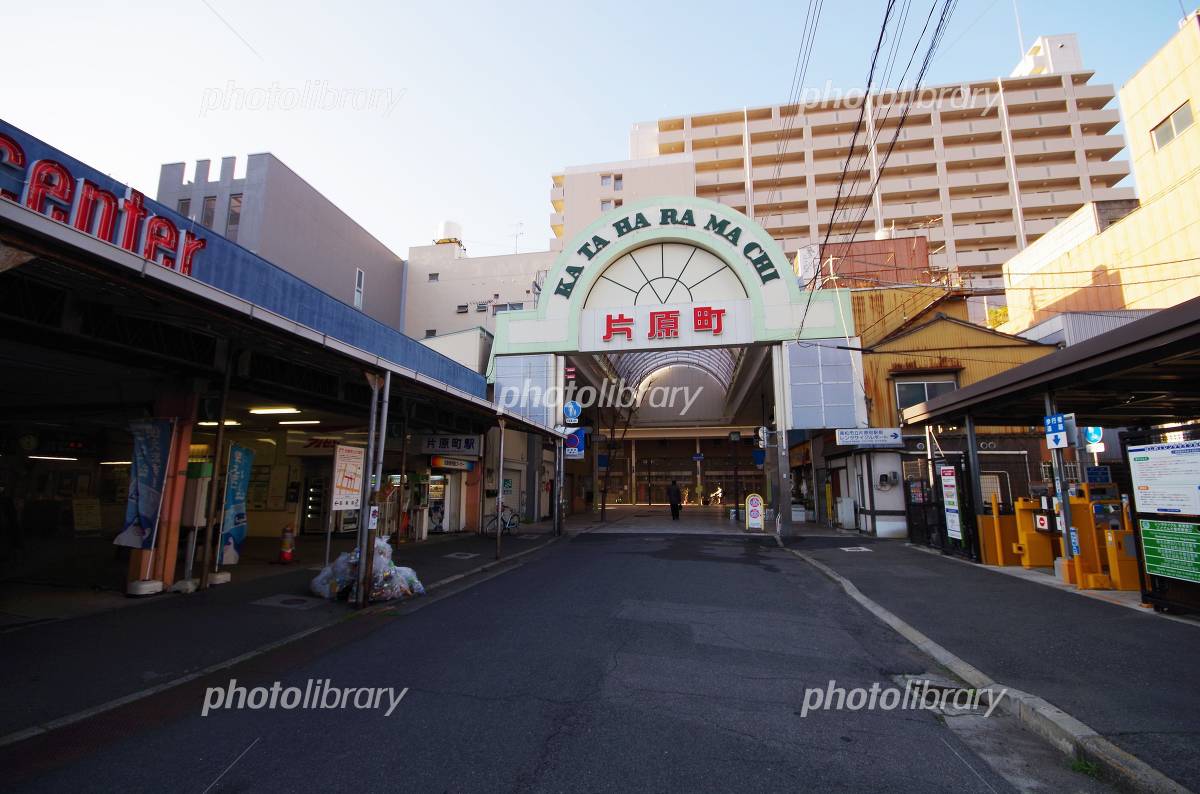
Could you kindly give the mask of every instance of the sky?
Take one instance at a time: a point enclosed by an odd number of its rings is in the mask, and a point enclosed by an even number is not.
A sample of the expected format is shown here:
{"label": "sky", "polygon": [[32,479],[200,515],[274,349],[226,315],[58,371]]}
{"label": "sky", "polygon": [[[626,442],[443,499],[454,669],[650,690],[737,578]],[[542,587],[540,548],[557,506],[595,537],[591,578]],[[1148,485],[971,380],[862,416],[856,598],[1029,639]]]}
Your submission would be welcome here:
{"label": "sky", "polygon": [[[615,0],[604,2],[377,2],[373,0],[258,2],[251,0],[90,0],[78,2],[27,1],[0,9],[5,68],[0,71],[0,116],[61,150],[153,196],[161,163],[197,160],[225,156],[271,151],[399,255],[432,241],[444,219],[460,222],[469,253],[479,255],[541,250],[548,247],[551,175],[567,166],[626,159],[631,124],[672,115],[786,102],[808,3],[799,0],[658,2]],[[1097,72],[1093,81],[1121,85],[1174,33],[1181,14],[1179,1],[1017,0],[1026,47],[1039,35],[1078,32],[1085,66]],[[926,82],[931,85],[1008,75],[1020,56],[1013,0],[960,0]],[[826,0],[805,83],[806,87],[862,88],[886,0]],[[915,30],[932,0],[911,0],[909,28]]]}

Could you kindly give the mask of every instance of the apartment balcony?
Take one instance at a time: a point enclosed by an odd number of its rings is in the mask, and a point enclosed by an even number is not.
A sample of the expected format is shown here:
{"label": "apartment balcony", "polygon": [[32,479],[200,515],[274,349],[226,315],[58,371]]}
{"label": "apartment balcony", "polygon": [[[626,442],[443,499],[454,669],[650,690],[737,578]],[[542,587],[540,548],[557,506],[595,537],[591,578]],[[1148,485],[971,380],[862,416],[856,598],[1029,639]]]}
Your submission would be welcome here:
{"label": "apartment balcony", "polygon": [[1132,200],[1137,197],[1134,189],[1130,187],[1121,187],[1119,188],[1098,188],[1093,191],[1093,201],[1103,201]]}
{"label": "apartment balcony", "polygon": [[1017,169],[1017,176],[1020,183],[1056,180],[1078,179],[1080,175],[1080,168],[1074,163],[1062,163],[1058,164],[1022,166]]}
{"label": "apartment balcony", "polygon": [[882,209],[883,220],[887,223],[892,220],[901,221],[942,215],[942,204],[938,201],[927,201],[923,202],[903,203],[893,203],[885,202]]}
{"label": "apartment balcony", "polygon": [[802,110],[804,119],[810,127],[820,127],[834,125],[856,124],[860,115],[860,110],[857,106],[853,108],[845,108],[821,110]]}
{"label": "apartment balcony", "polygon": [[[836,224],[857,223],[860,217],[864,218],[863,223],[863,229],[873,228],[874,215],[870,206],[859,203],[849,207],[838,206]],[[817,221],[819,225],[824,226],[834,222],[834,211],[833,209],[817,212]],[[807,214],[803,214],[804,222],[807,223]],[[798,217],[802,213],[795,213]]]}
{"label": "apartment balcony", "polygon": [[[846,165],[846,154],[842,152],[841,156],[813,160],[813,171],[815,176],[834,175],[840,174]],[[864,158],[864,153],[855,153],[850,162],[850,169],[860,169],[868,176],[864,177],[869,179],[870,167],[869,158]],[[853,179],[853,170],[851,170],[847,178]]]}
{"label": "apartment balcony", "polygon": [[1027,89],[1005,90],[1004,95],[1006,105],[1010,107],[1057,101],[1065,101],[1066,95],[1065,89],[1060,85],[1035,89]]}
{"label": "apartment balcony", "polygon": [[981,118],[983,119],[943,122],[940,127],[940,132],[943,139],[980,135],[998,134],[1001,130],[1000,120],[994,118]]}
{"label": "apartment balcony", "polygon": [[947,175],[947,186],[952,189],[983,187],[1002,189],[1007,189],[1009,182],[1009,174],[1007,170],[995,168],[981,171],[961,170],[950,171]]}
{"label": "apartment balcony", "polygon": [[1016,249],[1008,248],[990,251],[958,251],[952,260],[961,268],[982,268],[987,267],[992,268],[1002,266],[1006,261],[1017,253]]}
{"label": "apartment balcony", "polygon": [[[1005,156],[1005,147],[1000,143],[969,146],[945,146],[945,160],[950,161],[957,161],[1001,158]],[[934,153],[930,152],[931,160]]]}
{"label": "apartment balcony", "polygon": [[550,199],[552,203],[564,201],[565,195],[565,189],[561,186],[553,186],[550,195]]}
{"label": "apartment balcony", "polygon": [[658,131],[656,137],[659,147],[666,145],[678,144],[682,145],[688,137],[688,133],[681,128],[676,130]]}
{"label": "apartment balcony", "polygon": [[1021,197],[1021,206],[1024,210],[1054,208],[1054,207],[1075,208],[1083,204],[1083,195],[1081,190],[1065,190],[1031,193],[1022,192]]}
{"label": "apartment balcony", "polygon": [[1016,224],[1012,222],[994,222],[990,223],[971,223],[952,226],[952,233],[955,240],[965,240],[1014,239],[1017,233]]}
{"label": "apartment balcony", "polygon": [[[843,150],[849,148],[851,141],[855,137],[852,132],[837,134],[814,134],[811,139],[813,151],[823,152],[831,150]],[[855,146],[865,148],[869,138],[864,124],[855,141]]]}
{"label": "apartment balcony", "polygon": [[1069,137],[1060,136],[1043,138],[1014,140],[1012,146],[1014,156],[1038,155],[1047,154],[1057,154],[1074,151],[1074,141]]}
{"label": "apartment balcony", "polygon": [[1099,102],[1100,100],[1109,101],[1115,99],[1116,93],[1113,85],[1109,84],[1098,84],[1096,85],[1076,85],[1074,91],[1077,102],[1076,104],[1087,105]]}
{"label": "apartment balcony", "polygon": [[755,206],[767,203],[800,202],[807,203],[812,193],[806,187],[802,187],[770,188],[759,188],[754,191],[753,196]]}
{"label": "apartment balcony", "polygon": [[909,177],[888,177],[880,180],[879,187],[881,194],[885,195],[918,191],[937,190],[939,186],[939,180],[936,174]]}
{"label": "apartment balcony", "polygon": [[885,173],[893,169],[911,166],[919,166],[936,164],[937,160],[934,150],[918,150],[914,151],[893,151],[887,162]]}
{"label": "apartment balcony", "polygon": [[693,158],[696,163],[702,163],[730,159],[743,159],[743,148],[740,143],[717,147],[698,149],[693,149],[692,154]]}
{"label": "apartment balcony", "polygon": [[[788,123],[789,119],[774,119],[776,118],[751,120],[747,124],[750,134],[781,131]],[[793,135],[798,130],[802,129],[804,125],[797,123],[792,123]]]}
{"label": "apartment balcony", "polygon": [[802,153],[805,148],[805,143],[802,138],[791,138],[751,144],[751,156],[757,158],[777,158],[782,154],[792,156]]}
{"label": "apartment balcony", "polygon": [[1125,138],[1120,135],[1104,135],[1100,136],[1084,135],[1084,149],[1090,153],[1097,153],[1106,159],[1114,156],[1125,147]]}
{"label": "apartment balcony", "polygon": [[1072,114],[1064,112],[1051,113],[1011,115],[1009,116],[1009,128],[1012,133],[1016,133],[1031,130],[1043,130],[1070,126],[1074,118]]}
{"label": "apartment balcony", "polygon": [[[895,135],[898,144],[919,141],[931,141],[935,137],[933,127],[928,124],[919,125],[910,127],[906,124],[900,131],[897,137],[894,126],[882,129],[877,128],[878,140],[878,146],[885,150],[890,146]],[[900,111],[896,111],[889,120],[898,120]]]}
{"label": "apartment balcony", "polygon": [[950,203],[952,214],[969,213],[1011,211],[1013,204],[1012,198],[1007,195],[976,198],[960,198],[952,199]]}
{"label": "apartment balcony", "polygon": [[1112,109],[1090,110],[1082,110],[1077,113],[1081,128],[1088,134],[1106,134],[1121,122],[1119,110],[1114,108]]}
{"label": "apartment balcony", "polygon": [[1124,160],[1109,160],[1107,161],[1089,161],[1087,165],[1087,175],[1094,177],[1106,176],[1113,177],[1122,178],[1126,176],[1130,173],[1130,165],[1128,161]]}
{"label": "apartment balcony", "polygon": [[754,181],[773,179],[790,179],[807,176],[804,162],[784,162],[778,165],[778,173],[775,164],[764,166],[756,166],[752,168],[751,174]]}
{"label": "apartment balcony", "polygon": [[1030,219],[1025,219],[1023,224],[1026,236],[1031,239],[1043,235],[1051,230],[1060,223],[1062,219],[1058,218],[1034,218]]}
{"label": "apartment balcony", "polygon": [[[810,221],[808,212],[793,211],[781,213],[772,213],[762,216],[761,221],[764,228],[773,233],[772,230],[789,227],[801,227],[808,228]],[[840,219],[843,213],[838,213]]]}
{"label": "apartment balcony", "polygon": [[564,213],[560,212],[550,213],[550,223],[552,227],[556,226],[561,227],[564,223]]}

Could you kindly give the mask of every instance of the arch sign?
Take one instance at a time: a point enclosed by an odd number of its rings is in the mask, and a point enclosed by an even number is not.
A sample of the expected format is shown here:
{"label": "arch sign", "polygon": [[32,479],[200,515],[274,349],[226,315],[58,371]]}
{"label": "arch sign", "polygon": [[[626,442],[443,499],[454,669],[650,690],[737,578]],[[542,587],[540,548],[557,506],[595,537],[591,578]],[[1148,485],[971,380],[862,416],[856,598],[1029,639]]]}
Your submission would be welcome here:
{"label": "arch sign", "polygon": [[845,337],[854,333],[841,322],[852,323],[848,295],[840,290],[801,291],[797,277],[776,241],[757,223],[730,207],[698,197],[665,196],[628,203],[601,216],[566,246],[546,278],[536,309],[498,314],[493,355],[581,352],[617,352],[706,347],[728,347],[788,340]]}

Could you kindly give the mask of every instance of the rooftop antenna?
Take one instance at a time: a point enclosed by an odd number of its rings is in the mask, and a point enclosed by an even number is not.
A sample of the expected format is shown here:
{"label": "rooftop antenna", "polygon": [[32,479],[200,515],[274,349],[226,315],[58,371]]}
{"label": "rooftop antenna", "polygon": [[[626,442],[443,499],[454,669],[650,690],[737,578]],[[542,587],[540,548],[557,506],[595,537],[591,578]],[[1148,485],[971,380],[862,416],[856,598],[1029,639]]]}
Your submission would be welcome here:
{"label": "rooftop antenna", "polygon": [[1025,57],[1026,51],[1021,25],[1019,9],[1017,0],[1012,0],[1013,7],[1020,50],[1019,57],[1023,59]]}
{"label": "rooftop antenna", "polygon": [[514,236],[514,254],[518,253],[518,243],[519,237],[524,235],[523,228],[523,222],[519,222],[513,225],[514,231],[513,238]]}

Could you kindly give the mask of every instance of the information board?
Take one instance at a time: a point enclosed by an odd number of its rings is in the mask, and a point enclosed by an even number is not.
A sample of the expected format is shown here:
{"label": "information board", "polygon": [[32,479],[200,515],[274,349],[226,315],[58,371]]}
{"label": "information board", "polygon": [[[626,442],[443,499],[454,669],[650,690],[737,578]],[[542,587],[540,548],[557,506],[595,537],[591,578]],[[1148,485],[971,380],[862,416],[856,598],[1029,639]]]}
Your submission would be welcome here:
{"label": "information board", "polygon": [[1200,515],[1200,441],[1182,441],[1170,443],[1129,446],[1128,454],[1137,512],[1144,513]]}
{"label": "information board", "polygon": [[1200,583],[1200,524],[1150,519],[1141,519],[1139,523],[1146,571],[1150,574],[1193,582]]}
{"label": "information board", "polygon": [[365,449],[361,447],[338,445],[335,450],[334,469],[332,488],[333,496],[331,506],[333,511],[351,511],[360,509],[363,484]]}
{"label": "information board", "polygon": [[939,468],[939,475],[941,480],[947,533],[948,538],[959,540],[963,538],[959,508],[958,491],[955,468],[951,466],[944,466]]}

